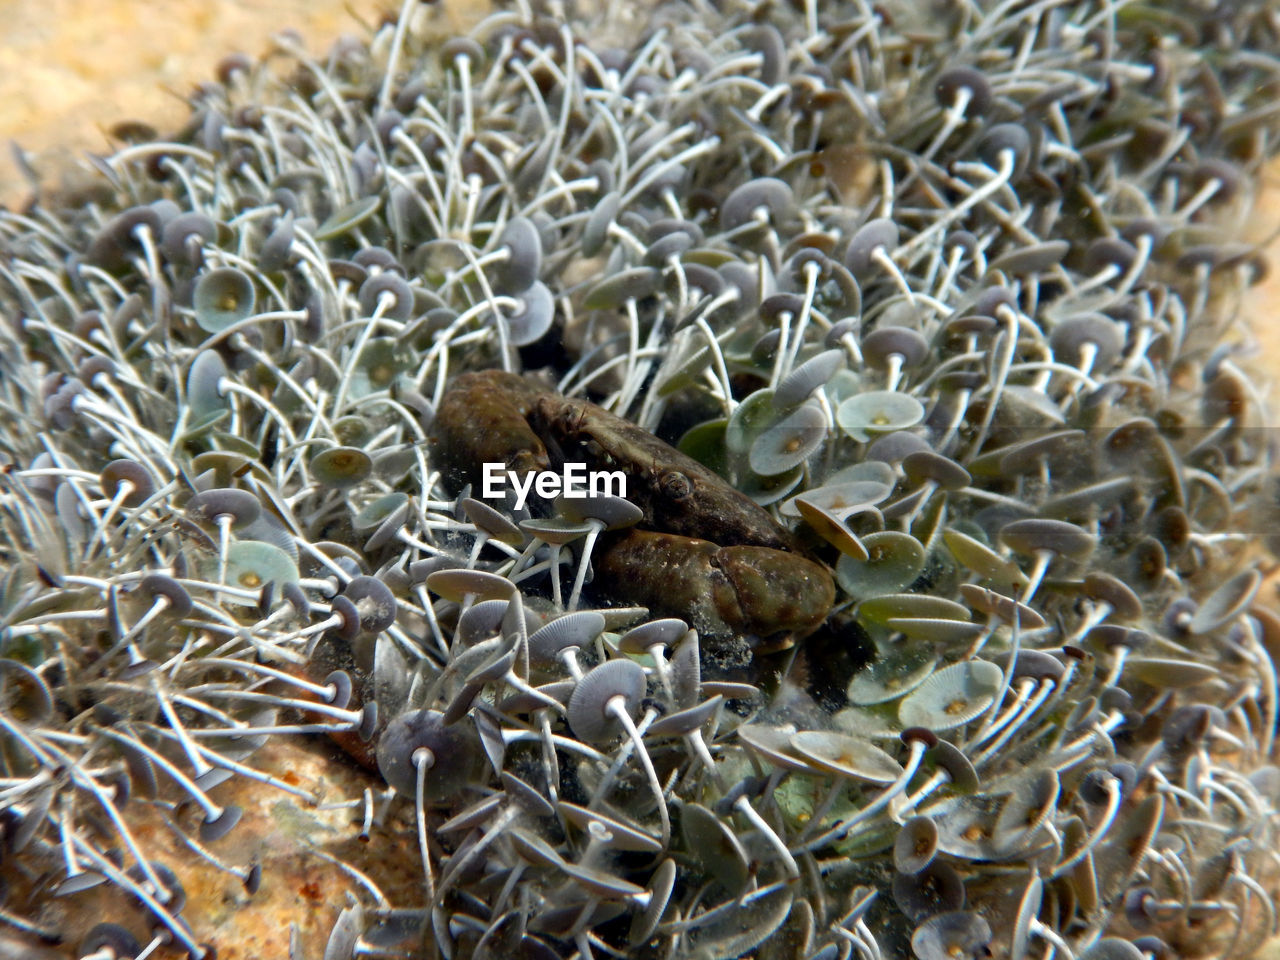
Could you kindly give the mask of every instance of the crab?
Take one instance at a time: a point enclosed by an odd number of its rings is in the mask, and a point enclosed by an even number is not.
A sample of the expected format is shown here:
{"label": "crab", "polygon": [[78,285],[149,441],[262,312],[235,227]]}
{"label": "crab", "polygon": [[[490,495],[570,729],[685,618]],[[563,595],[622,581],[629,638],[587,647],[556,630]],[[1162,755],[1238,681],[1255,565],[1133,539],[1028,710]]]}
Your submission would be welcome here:
{"label": "crab", "polygon": [[713,644],[745,639],[755,653],[785,649],[821,626],[836,600],[834,583],[828,568],[806,556],[795,536],[761,507],[709,469],[643,429],[586,400],[562,396],[521,375],[495,370],[458,375],[442,398],[433,429],[433,455],[449,489],[480,488],[483,463],[499,462],[518,476],[581,462],[591,471],[622,471],[627,478],[627,498],[644,513],[637,525],[602,535],[592,556],[595,591],[613,601],[646,605],[653,613],[684,618]]}

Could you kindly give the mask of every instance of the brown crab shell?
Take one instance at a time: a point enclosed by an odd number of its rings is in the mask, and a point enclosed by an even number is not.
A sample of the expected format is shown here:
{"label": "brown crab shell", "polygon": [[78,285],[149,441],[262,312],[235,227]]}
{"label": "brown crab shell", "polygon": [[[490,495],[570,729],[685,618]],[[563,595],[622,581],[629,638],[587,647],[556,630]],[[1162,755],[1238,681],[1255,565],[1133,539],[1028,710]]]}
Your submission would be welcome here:
{"label": "brown crab shell", "polygon": [[676,535],[633,529],[611,536],[606,546],[595,555],[595,583],[605,591],[648,606],[655,615],[684,617],[705,639],[722,640],[739,634],[757,638],[757,649],[779,649],[812,632],[825,620],[835,600],[834,582],[824,566],[796,554],[766,547],[748,546],[723,547],[709,541]]}

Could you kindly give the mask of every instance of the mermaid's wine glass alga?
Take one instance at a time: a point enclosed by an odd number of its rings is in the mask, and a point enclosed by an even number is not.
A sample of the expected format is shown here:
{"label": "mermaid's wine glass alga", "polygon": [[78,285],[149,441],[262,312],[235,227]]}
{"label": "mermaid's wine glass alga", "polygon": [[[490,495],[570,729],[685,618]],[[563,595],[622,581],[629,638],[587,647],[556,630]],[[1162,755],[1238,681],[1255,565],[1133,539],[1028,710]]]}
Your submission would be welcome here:
{"label": "mermaid's wine glass alga", "polygon": [[[260,65],[238,57],[193,94],[186,127],[94,160],[93,179],[0,216],[0,861],[0,953],[13,956],[240,955],[236,933],[192,924],[179,870],[233,877],[251,898],[273,873],[228,851],[255,812],[228,792],[245,783],[297,817],[338,810],[341,839],[366,838],[365,860],[407,866],[410,879],[383,890],[339,838],[312,831],[298,856],[336,863],[356,880],[323,957],[1024,958],[1249,957],[1277,933],[1276,617],[1259,596],[1278,504],[1262,390],[1247,374],[1241,294],[1265,269],[1256,249],[1236,239],[1277,134],[1277,16],[1267,4],[726,2],[603,12],[515,3],[450,41],[426,40],[424,4],[317,62],[285,36]],[[484,466],[462,438],[480,431],[512,472],[577,459],[638,474],[638,501],[532,497],[520,510],[465,486]],[[321,797],[263,760],[270,746],[325,734],[378,777],[379,790]],[[775,571],[819,584],[803,622],[786,619],[789,586]],[[517,395],[530,401],[499,434],[489,413]],[[768,543],[734,525],[741,506]]]}

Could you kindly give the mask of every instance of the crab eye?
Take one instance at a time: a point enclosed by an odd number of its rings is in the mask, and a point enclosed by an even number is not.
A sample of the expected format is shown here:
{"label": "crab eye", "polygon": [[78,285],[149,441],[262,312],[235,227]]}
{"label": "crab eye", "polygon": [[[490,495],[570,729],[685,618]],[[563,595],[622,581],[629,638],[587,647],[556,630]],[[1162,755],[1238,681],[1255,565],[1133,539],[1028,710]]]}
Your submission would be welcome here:
{"label": "crab eye", "polygon": [[659,489],[664,496],[672,500],[679,501],[685,499],[693,493],[693,486],[688,477],[677,471],[666,471],[660,477],[658,483]]}
{"label": "crab eye", "polygon": [[587,464],[607,464],[611,463],[611,459],[605,448],[598,442],[592,439],[579,439],[565,446],[565,453],[576,451],[577,459]]}

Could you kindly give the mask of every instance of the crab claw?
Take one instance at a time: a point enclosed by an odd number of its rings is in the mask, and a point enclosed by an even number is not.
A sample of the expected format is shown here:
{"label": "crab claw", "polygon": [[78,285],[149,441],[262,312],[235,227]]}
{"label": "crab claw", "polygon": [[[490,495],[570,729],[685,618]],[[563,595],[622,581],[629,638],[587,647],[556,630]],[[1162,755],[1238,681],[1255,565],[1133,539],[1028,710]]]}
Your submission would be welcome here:
{"label": "crab claw", "polygon": [[834,603],[835,587],[826,568],[797,554],[766,547],[750,546],[722,547],[706,540],[633,529],[614,535],[594,556],[596,583],[607,592],[620,592],[658,614],[684,617],[706,638],[713,642],[746,635],[761,639],[756,651],[782,649],[816,629],[824,621]]}
{"label": "crab claw", "polygon": [[819,564],[795,554],[771,548],[754,546],[720,547],[711,558],[713,566],[722,573],[732,587],[733,597],[723,593],[719,603],[725,622],[743,631],[764,637],[786,632],[792,641],[810,633],[825,620],[835,600],[835,587],[829,572]]}
{"label": "crab claw", "polygon": [[479,488],[482,480],[482,465],[486,462],[499,462],[519,475],[546,470],[549,464],[545,445],[529,425],[526,416],[528,409],[544,391],[526,378],[497,370],[460,374],[444,395],[433,424],[432,445],[433,456],[442,469],[447,487],[456,492],[467,483]]}

